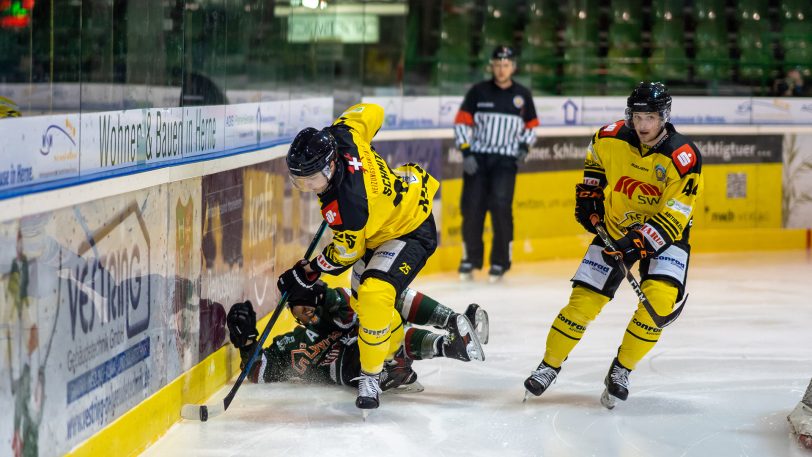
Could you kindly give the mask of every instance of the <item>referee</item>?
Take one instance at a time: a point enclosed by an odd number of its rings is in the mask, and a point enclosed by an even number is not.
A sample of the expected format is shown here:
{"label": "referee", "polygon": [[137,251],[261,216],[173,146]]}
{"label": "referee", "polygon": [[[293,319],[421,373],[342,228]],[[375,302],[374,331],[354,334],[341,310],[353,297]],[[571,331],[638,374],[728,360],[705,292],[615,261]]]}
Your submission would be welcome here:
{"label": "referee", "polygon": [[535,138],[533,128],[539,124],[531,93],[528,89],[512,80],[516,67],[514,50],[507,46],[499,46],[493,51],[490,62],[493,78],[475,84],[467,93],[455,119],[455,142],[463,156],[463,185],[461,203],[463,246],[463,255],[459,270],[461,280],[471,280],[473,269],[482,269],[484,250],[482,236],[486,211],[490,211],[493,230],[493,243],[490,258],[489,274],[491,282],[499,281],[504,273],[510,269],[512,256],[513,226],[512,206],[518,163],[524,160]]}

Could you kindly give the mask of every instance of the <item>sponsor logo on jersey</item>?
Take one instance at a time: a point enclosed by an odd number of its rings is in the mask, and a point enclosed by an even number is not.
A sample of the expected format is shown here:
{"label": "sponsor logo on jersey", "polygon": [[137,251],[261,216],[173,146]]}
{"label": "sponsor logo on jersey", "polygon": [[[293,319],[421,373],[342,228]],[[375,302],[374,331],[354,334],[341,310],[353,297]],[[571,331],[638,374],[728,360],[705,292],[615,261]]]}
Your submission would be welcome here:
{"label": "sponsor logo on jersey", "polygon": [[343,116],[352,113],[359,113],[363,112],[365,107],[362,105],[349,110],[344,112],[342,115]]}
{"label": "sponsor logo on jersey", "polygon": [[648,169],[642,166],[638,165],[634,163],[632,163],[630,164],[632,168],[635,168],[642,171],[646,172],[650,171]]}
{"label": "sponsor logo on jersey", "polygon": [[369,329],[365,327],[361,327],[362,332],[372,336],[378,337],[386,335],[389,331],[391,327],[387,325],[386,327],[380,330],[375,330]]}
{"label": "sponsor logo on jersey", "polygon": [[655,258],[655,261],[656,260],[669,263],[683,270],[687,267],[686,266],[685,263],[673,257],[666,256],[660,255]]}
{"label": "sponsor logo on jersey", "polygon": [[523,97],[519,95],[515,95],[513,99],[513,105],[518,109],[520,109],[524,106],[525,102]]}
{"label": "sponsor logo on jersey", "polygon": [[605,275],[610,273],[610,267],[606,265],[590,260],[585,258],[582,261],[583,264],[589,267],[593,270],[601,273]]}
{"label": "sponsor logo on jersey", "polygon": [[646,324],[639,321],[635,318],[633,318],[633,321],[634,325],[648,332],[655,333],[661,333],[662,329],[660,328],[651,326]]}
{"label": "sponsor logo on jersey", "polygon": [[664,238],[660,235],[658,231],[651,226],[647,224],[640,229],[644,236],[649,242],[655,251],[665,246],[665,242]]}
{"label": "sponsor logo on jersey", "polygon": [[342,220],[341,216],[339,212],[338,203],[336,199],[323,208],[322,211],[323,216],[330,226],[336,226],[342,224]]}
{"label": "sponsor logo on jersey", "polygon": [[375,252],[374,256],[378,257],[393,258],[397,255],[397,253],[393,251],[386,251],[380,250]]}
{"label": "sponsor logo on jersey", "polygon": [[477,105],[478,108],[494,108],[495,104],[492,102],[478,102]]}
{"label": "sponsor logo on jersey", "polygon": [[666,206],[686,216],[690,217],[692,211],[692,207],[684,204],[674,199],[669,199],[666,204]]}
{"label": "sponsor logo on jersey", "polygon": [[659,165],[659,164],[655,166],[655,171],[656,179],[661,182],[665,182],[666,178],[666,172],[665,168],[661,165]]}
{"label": "sponsor logo on jersey", "polygon": [[600,182],[600,180],[596,178],[594,178],[584,177],[583,182],[584,184],[592,186],[599,186]]}
{"label": "sponsor logo on jersey", "polygon": [[676,167],[677,167],[681,174],[687,173],[696,163],[697,158],[696,153],[689,144],[684,144],[672,153],[672,159]]}
{"label": "sponsor logo on jersey", "polygon": [[294,342],[295,338],[291,335],[287,335],[279,338],[276,343],[277,347],[281,350],[284,350],[285,346]]}
{"label": "sponsor logo on jersey", "polygon": [[321,270],[326,272],[336,270],[341,267],[335,266],[329,262],[323,254],[319,254],[316,260],[317,265]]}
{"label": "sponsor logo on jersey", "polygon": [[567,318],[562,314],[558,314],[557,319],[559,320],[580,333],[584,332],[586,328],[585,326],[574,322]]}
{"label": "sponsor logo on jersey", "polygon": [[647,196],[653,196],[657,197],[661,196],[661,191],[655,186],[635,179],[627,176],[622,176],[617,182],[613,190],[625,194],[630,200],[635,190],[639,189],[641,194]]}

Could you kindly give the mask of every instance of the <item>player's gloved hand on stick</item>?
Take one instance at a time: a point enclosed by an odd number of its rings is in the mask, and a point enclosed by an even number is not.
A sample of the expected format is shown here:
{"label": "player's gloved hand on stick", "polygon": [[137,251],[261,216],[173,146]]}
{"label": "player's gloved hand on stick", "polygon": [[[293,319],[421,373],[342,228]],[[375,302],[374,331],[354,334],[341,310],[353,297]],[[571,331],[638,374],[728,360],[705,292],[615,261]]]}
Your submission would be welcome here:
{"label": "player's gloved hand on stick", "polygon": [[299,305],[320,308],[325,304],[326,288],[327,290],[326,284],[320,280],[316,280],[310,289],[302,288],[289,291],[288,302],[290,306]]}
{"label": "player's gloved hand on stick", "polygon": [[529,152],[529,145],[526,143],[520,143],[518,147],[516,159],[517,163],[521,163],[525,162],[526,159]]}
{"label": "player's gloved hand on stick", "polygon": [[305,294],[312,294],[313,287],[319,276],[319,272],[307,272],[305,269],[309,262],[305,259],[301,259],[293,267],[281,274],[277,282],[277,287],[281,294],[288,293],[288,298]]}
{"label": "player's gloved hand on stick", "polygon": [[229,337],[231,342],[235,347],[240,348],[251,346],[256,342],[258,335],[256,327],[256,315],[254,310],[250,301],[246,301],[241,303],[237,303],[232,306],[227,315],[227,325],[229,332]]}
{"label": "player's gloved hand on stick", "polygon": [[608,248],[604,249],[604,253],[613,257],[619,253],[625,264],[630,265],[639,260],[646,258],[655,252],[649,246],[641,231],[637,229],[631,229],[626,235],[615,242],[615,246],[618,250],[612,250]]}
{"label": "player's gloved hand on stick", "polygon": [[598,216],[598,222],[602,223],[605,215],[603,189],[598,186],[594,186],[582,183],[576,184],[576,196],[575,219],[589,232],[595,234],[597,233],[592,220],[593,215]]}

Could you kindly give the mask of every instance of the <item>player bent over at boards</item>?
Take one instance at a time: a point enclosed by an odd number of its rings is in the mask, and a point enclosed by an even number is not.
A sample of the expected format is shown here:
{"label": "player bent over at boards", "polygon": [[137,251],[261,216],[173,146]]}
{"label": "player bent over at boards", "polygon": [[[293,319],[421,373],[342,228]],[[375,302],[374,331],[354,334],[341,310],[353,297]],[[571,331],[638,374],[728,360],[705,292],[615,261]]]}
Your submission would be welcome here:
{"label": "player bent over at boards", "polygon": [[[317,281],[309,291],[289,298],[290,309],[299,324],[294,330],[278,336],[262,351],[247,378],[252,382],[264,383],[296,380],[309,383],[319,383],[356,386],[360,370],[358,340],[358,318],[350,306],[349,289],[329,288],[321,281]],[[422,386],[417,382],[417,374],[412,369],[412,361],[442,357],[465,361],[485,359],[480,341],[488,342],[489,325],[487,312],[476,304],[470,304],[464,314],[459,314],[429,297],[412,289],[406,289],[397,299],[396,308],[403,320],[411,324],[431,326],[447,331],[447,335],[413,327],[406,329],[403,345],[391,359],[386,361],[381,376],[382,391],[399,388],[406,391],[422,391]],[[227,321],[231,343],[239,349],[243,367],[254,351],[258,335],[256,327],[256,315],[250,302],[235,303],[228,312]]]}
{"label": "player bent over at boards", "polygon": [[336,275],[352,267],[353,271],[350,305],[358,316],[358,348],[361,368],[355,405],[365,413],[379,406],[380,382],[385,360],[390,359],[402,345],[404,331],[400,317],[394,308],[398,296],[408,287],[437,247],[437,232],[432,210],[434,198],[440,183],[419,165],[408,164],[392,169],[373,147],[371,141],[383,124],[384,112],[380,105],[361,103],[348,108],[333,124],[320,130],[307,128],[299,132],[292,143],[286,157],[290,178],[296,188],[304,192],[316,192],[323,216],[333,232],[333,239],[311,262],[303,259],[280,276],[277,285],[281,293],[293,294],[311,288],[321,273]]}
{"label": "player bent over at boards", "polygon": [[[555,381],[563,363],[600,311],[613,297],[625,274],[615,259],[622,259],[627,269],[639,261],[641,288],[656,314],[666,315],[684,295],[690,251],[689,236],[696,201],[703,189],[702,164],[700,152],[694,143],[678,132],[670,122],[671,97],[663,83],[641,82],[628,97],[625,118],[598,130],[587,149],[582,183],[576,185],[576,220],[589,232],[597,234],[596,222],[604,226],[617,250],[605,247],[600,235],[594,238],[572,280],[573,287],[569,301],[554,321],[548,334],[543,360],[523,384],[528,392],[538,397]],[[641,301],[628,325],[617,353],[604,380],[606,388],[600,402],[611,410],[618,399],[626,401],[629,393],[629,375],[636,365],[656,344],[662,332]]]}

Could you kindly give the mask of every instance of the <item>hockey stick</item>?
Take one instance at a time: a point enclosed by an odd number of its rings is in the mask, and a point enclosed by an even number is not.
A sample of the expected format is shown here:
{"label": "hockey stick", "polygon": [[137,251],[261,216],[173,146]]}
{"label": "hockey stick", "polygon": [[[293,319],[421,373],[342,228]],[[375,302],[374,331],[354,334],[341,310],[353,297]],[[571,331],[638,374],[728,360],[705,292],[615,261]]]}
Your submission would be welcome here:
{"label": "hockey stick", "polygon": [[[207,405],[186,404],[182,408],[181,413],[181,417],[185,419],[205,421],[222,413],[227,410],[241,385],[252,368],[254,363],[262,349],[264,343],[285,306],[287,304],[288,294],[284,293],[281,297],[276,308],[262,333],[250,358],[241,372],[234,385],[224,399]],[[319,227],[314,237],[305,254],[305,258],[310,258],[316,248],[318,243],[327,227],[327,222],[323,221]]]}
{"label": "hockey stick", "polygon": [[[687,300],[687,294],[676,309],[669,314],[664,316],[660,315],[656,312],[644,293],[641,287],[630,270],[626,266],[620,253],[612,256],[630,284],[653,321],[658,327],[663,328],[671,324],[681,313]],[[600,222],[596,223],[596,218],[593,218],[593,223],[599,236],[606,247],[613,251],[618,251],[612,239],[608,234],[604,226]]]}

